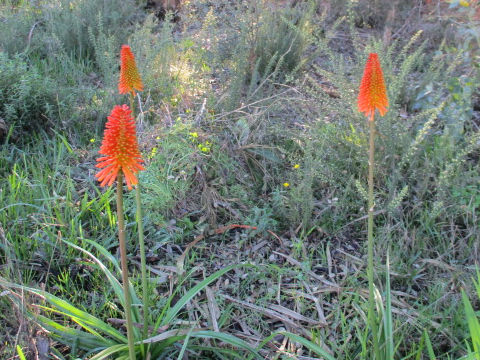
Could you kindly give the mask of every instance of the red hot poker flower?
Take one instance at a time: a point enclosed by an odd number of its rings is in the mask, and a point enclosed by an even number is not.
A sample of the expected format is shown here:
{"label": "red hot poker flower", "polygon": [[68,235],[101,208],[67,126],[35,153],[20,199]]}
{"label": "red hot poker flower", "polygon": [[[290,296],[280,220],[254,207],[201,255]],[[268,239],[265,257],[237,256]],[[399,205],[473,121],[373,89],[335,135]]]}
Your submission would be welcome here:
{"label": "red hot poker flower", "polygon": [[135,58],[131,50],[130,46],[126,45],[122,45],[120,55],[121,59],[120,72],[120,78],[118,86],[119,92],[120,94],[124,94],[131,93],[135,96],[135,90],[139,91],[143,91],[143,84],[136,65]]}
{"label": "red hot poker flower", "polygon": [[131,111],[128,106],[124,104],[123,106],[116,105],[108,118],[101,147],[99,153],[106,156],[98,158],[96,168],[103,168],[95,175],[101,183],[101,186],[112,185],[119,172],[123,172],[129,190],[131,190],[133,185],[139,183],[135,175],[139,171],[144,169],[141,165],[142,160],[138,145],[134,120],[131,115]]}
{"label": "red hot poker flower", "polygon": [[358,99],[358,107],[359,111],[364,113],[372,122],[374,118],[375,109],[377,109],[382,117],[385,114],[389,105],[386,90],[383,74],[378,57],[377,53],[370,53],[370,54],[365,66],[363,77],[361,81]]}

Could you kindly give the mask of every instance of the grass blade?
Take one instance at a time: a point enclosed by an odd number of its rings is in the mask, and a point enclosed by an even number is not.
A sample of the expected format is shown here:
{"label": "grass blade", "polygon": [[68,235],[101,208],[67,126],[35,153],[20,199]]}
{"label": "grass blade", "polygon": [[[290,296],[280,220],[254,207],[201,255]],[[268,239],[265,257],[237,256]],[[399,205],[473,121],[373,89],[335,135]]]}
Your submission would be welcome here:
{"label": "grass blade", "polygon": [[473,345],[473,349],[475,354],[475,359],[480,360],[480,324],[477,318],[473,308],[464,290],[462,288],[462,298],[463,302],[468,325]]}
{"label": "grass blade", "polygon": [[424,329],[424,334],[425,342],[427,349],[427,350],[429,357],[430,360],[436,360],[436,358],[435,353],[434,353],[432,344],[427,331],[425,330]]}
{"label": "grass blade", "polygon": [[38,324],[52,332],[59,341],[69,346],[75,345],[76,347],[87,350],[96,348],[101,349],[114,344],[115,343],[104,338],[102,339],[96,337],[86,332],[62,325],[48,318],[41,315],[37,315],[29,314]]}
{"label": "grass blade", "polygon": [[20,359],[21,360],[26,360],[25,356],[20,346],[18,344],[16,347],[17,353]]}
{"label": "grass blade", "polygon": [[384,328],[386,351],[386,359],[393,359],[394,353],[393,330],[392,312],[391,299],[390,275],[389,253],[387,250],[386,267],[386,292],[384,322]]}
{"label": "grass blade", "polygon": [[[111,285],[117,298],[123,307],[125,307],[123,290],[122,286],[115,276],[110,271],[97,257],[87,250],[66,240],[62,239],[66,244],[84,253],[94,261],[100,268],[107,278]],[[106,257],[109,262],[113,264],[114,268],[120,273],[121,271],[118,263],[111,253],[99,244],[94,241],[87,239],[83,239],[83,240],[97,249],[102,255]],[[140,322],[140,316],[137,305],[142,304],[138,298],[131,283],[129,285],[129,293],[131,298],[133,319],[134,322]],[[134,329],[137,337],[139,334],[139,329]]]}
{"label": "grass blade", "polygon": [[190,337],[195,338],[214,339],[219,340],[236,348],[239,348],[247,351],[253,354],[257,359],[263,359],[257,351],[256,349],[246,342],[232,335],[224,333],[206,330],[191,333],[193,334]]}
{"label": "grass blade", "polygon": [[193,326],[187,334],[185,338],[180,352],[177,358],[177,360],[182,360],[186,349],[188,345],[189,340],[194,329],[194,327]]}
{"label": "grass blade", "polygon": [[121,351],[128,351],[128,345],[126,344],[118,344],[105,349],[99,353],[90,358],[90,360],[102,360],[107,358],[112,355]]}

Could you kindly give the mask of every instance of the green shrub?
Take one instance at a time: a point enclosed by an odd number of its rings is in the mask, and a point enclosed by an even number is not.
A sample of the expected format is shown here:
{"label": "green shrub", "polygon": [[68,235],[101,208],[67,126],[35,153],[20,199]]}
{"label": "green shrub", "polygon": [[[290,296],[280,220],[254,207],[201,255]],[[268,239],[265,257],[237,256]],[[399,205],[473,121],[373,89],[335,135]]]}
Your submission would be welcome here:
{"label": "green shrub", "polygon": [[273,76],[274,80],[282,79],[288,75],[294,73],[302,67],[306,62],[305,50],[311,40],[312,26],[312,19],[315,9],[314,2],[309,2],[308,7],[302,6],[273,9],[269,7],[262,7],[258,10],[258,23],[254,32],[251,46],[253,51],[250,65],[254,65],[252,75],[252,83],[258,77],[264,79],[271,74],[276,72],[278,76]]}
{"label": "green shrub", "polygon": [[102,128],[106,114],[106,109],[116,102],[116,89],[118,61],[118,50],[122,42],[126,41],[134,21],[140,19],[137,5],[134,1],[104,0],[100,1],[86,0],[73,1],[58,0],[54,1],[40,1],[35,4],[25,3],[0,5],[3,15],[0,19],[0,32],[5,35],[0,38],[0,115],[7,128],[14,127],[13,137],[19,139],[35,131],[52,128],[65,131],[71,139],[90,138],[93,131]]}
{"label": "green shrub", "polygon": [[316,6],[313,1],[291,7],[268,3],[256,0],[248,4],[241,4],[225,3],[222,10],[214,15],[210,11],[205,17],[204,29],[214,30],[220,34],[208,43],[214,68],[214,73],[220,77],[220,83],[225,84],[224,89],[225,94],[219,104],[223,109],[232,110],[240,104],[262,98],[274,91],[274,83],[281,83],[289,79],[301,70],[307,61],[306,51],[312,40],[312,21],[315,14]]}
{"label": "green shrub", "polygon": [[23,52],[29,49],[32,44],[33,34],[39,30],[40,23],[36,18],[36,14],[35,9],[24,4],[15,6],[7,1],[0,3],[0,34],[3,34],[0,38],[0,51],[12,55]]}
{"label": "green shrub", "polygon": [[55,112],[58,105],[58,99],[56,93],[56,85],[52,79],[43,75],[37,67],[28,64],[21,56],[17,56],[10,58],[4,53],[0,51],[0,117],[5,121],[7,128],[15,127],[14,137],[18,136],[19,132],[34,132],[52,125],[52,117]]}
{"label": "green shrub", "polygon": [[41,4],[39,10],[41,14],[42,28],[38,33],[35,39],[42,44],[42,49],[37,49],[46,56],[62,50],[79,58],[95,59],[96,50],[90,33],[97,37],[103,32],[116,40],[118,46],[126,40],[133,22],[138,14],[138,9],[133,0],[122,1],[118,0],[103,0],[99,1],[87,0],[74,1],[58,0],[54,2],[49,1]]}

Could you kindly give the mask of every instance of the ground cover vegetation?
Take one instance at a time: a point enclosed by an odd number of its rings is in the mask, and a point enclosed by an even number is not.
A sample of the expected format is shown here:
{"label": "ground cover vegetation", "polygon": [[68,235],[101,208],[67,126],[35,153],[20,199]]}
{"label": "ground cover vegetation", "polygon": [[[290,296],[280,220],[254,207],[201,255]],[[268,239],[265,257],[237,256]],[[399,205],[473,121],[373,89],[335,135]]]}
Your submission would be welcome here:
{"label": "ground cover vegetation", "polygon": [[[236,359],[480,359],[479,222],[480,192],[479,73],[480,5],[477,1],[410,0],[210,1],[68,0],[30,1],[0,0],[0,357],[7,359]],[[95,176],[107,116],[127,119],[131,111],[144,169],[135,174],[139,185],[101,187]],[[359,111],[358,98],[367,60],[377,53],[388,100],[387,111],[377,108],[374,125]],[[144,89],[119,91],[120,52],[126,43],[132,49]],[[126,240],[124,259],[117,235],[124,216]],[[373,190],[369,185],[369,147],[374,159]],[[117,213],[118,195],[123,194],[123,210]],[[370,208],[372,232],[367,229]]]}

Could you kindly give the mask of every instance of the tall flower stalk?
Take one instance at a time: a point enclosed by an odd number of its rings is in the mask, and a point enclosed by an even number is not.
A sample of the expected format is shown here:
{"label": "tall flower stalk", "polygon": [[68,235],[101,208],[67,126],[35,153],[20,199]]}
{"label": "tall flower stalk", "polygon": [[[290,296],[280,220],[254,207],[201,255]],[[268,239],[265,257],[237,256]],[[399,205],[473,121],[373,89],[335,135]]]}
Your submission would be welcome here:
{"label": "tall flower stalk", "polygon": [[371,53],[369,56],[365,66],[363,77],[361,81],[358,99],[358,108],[360,112],[363,112],[368,119],[369,127],[369,146],[368,195],[368,221],[367,238],[368,255],[367,274],[369,285],[369,304],[368,321],[372,334],[375,356],[377,360],[380,360],[380,351],[377,330],[378,323],[375,314],[374,285],[373,262],[373,231],[374,209],[374,161],[375,139],[375,123],[374,119],[375,111],[377,109],[382,117],[387,111],[388,105],[388,101],[383,74],[377,53]]}
{"label": "tall flower stalk", "polygon": [[130,360],[136,360],[134,341],[133,324],[131,306],[131,299],[129,291],[129,286],[128,267],[126,251],[126,243],[125,228],[123,210],[123,173],[120,171],[117,176],[117,188],[116,201],[117,207],[118,229],[119,244],[121,260],[122,279],[125,305],[125,313],[127,324],[127,334]]}
{"label": "tall flower stalk", "polygon": [[[129,94],[130,100],[130,109],[134,115],[134,103],[135,91],[143,91],[143,83],[137,67],[134,55],[128,45],[122,45],[120,56],[121,61],[120,68],[120,77],[118,87],[120,94]],[[148,318],[149,314],[148,310],[149,306],[149,298],[146,265],[143,219],[141,203],[141,188],[139,183],[136,184],[136,219],[138,227],[138,234],[140,250],[141,266],[141,273],[143,308],[143,337],[146,338],[148,334]]]}
{"label": "tall flower stalk", "polygon": [[138,181],[136,175],[137,172],[144,169],[141,164],[143,162],[139,151],[134,120],[131,115],[131,111],[127,105],[117,106],[114,107],[108,119],[101,147],[99,153],[105,156],[96,159],[98,163],[96,167],[102,169],[96,175],[97,179],[101,182],[101,186],[111,186],[116,178],[117,180],[117,206],[118,232],[121,262],[123,290],[124,293],[125,313],[127,324],[127,335],[129,350],[129,356],[130,360],[136,360],[135,352],[131,302],[129,291],[128,265],[126,251],[126,240],[123,207],[123,179],[124,177],[129,191]]}

